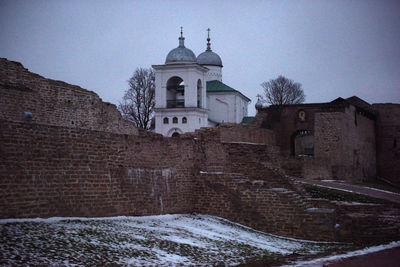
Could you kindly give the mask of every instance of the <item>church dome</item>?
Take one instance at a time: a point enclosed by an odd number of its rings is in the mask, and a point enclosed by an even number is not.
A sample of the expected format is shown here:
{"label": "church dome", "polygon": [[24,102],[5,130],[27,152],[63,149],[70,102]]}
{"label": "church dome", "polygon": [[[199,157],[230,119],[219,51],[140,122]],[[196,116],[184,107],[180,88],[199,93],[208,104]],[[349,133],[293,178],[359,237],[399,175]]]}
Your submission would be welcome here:
{"label": "church dome", "polygon": [[201,65],[210,65],[223,67],[222,62],[222,61],[219,55],[213,52],[212,53],[211,47],[209,33],[210,29],[208,29],[207,47],[206,51],[200,54],[197,58],[197,63]]}
{"label": "church dome", "polygon": [[194,53],[189,49],[184,46],[184,39],[186,39],[182,36],[182,32],[181,30],[181,35],[179,38],[179,46],[169,52],[166,58],[165,64],[194,63],[196,62],[196,57]]}
{"label": "church dome", "polygon": [[210,50],[206,50],[206,51],[200,54],[197,58],[197,63],[201,65],[211,65],[218,66],[222,67],[222,61],[219,55],[215,53]]}

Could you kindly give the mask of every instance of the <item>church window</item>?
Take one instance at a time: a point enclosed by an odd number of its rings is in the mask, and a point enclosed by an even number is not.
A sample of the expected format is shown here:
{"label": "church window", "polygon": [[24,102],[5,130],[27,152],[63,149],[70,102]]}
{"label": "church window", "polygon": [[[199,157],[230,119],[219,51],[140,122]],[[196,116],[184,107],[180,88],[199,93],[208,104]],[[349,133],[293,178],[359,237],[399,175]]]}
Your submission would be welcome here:
{"label": "church window", "polygon": [[163,120],[164,125],[165,124],[168,124],[169,122],[169,120],[166,116]]}
{"label": "church window", "polygon": [[176,124],[174,123],[178,123],[178,118],[176,117],[173,118],[173,123]]}
{"label": "church window", "polygon": [[182,118],[182,123],[185,124],[187,123],[187,118],[185,117]]}

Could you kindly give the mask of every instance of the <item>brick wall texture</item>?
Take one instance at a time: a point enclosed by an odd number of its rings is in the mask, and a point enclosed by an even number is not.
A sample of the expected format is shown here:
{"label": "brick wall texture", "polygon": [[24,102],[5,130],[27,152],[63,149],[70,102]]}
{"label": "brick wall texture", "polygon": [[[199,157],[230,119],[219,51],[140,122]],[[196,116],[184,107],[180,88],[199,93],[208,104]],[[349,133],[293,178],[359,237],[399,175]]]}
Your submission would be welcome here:
{"label": "brick wall texture", "polygon": [[19,63],[0,58],[0,119],[14,120],[20,121],[24,112],[32,112],[32,121],[37,123],[81,128],[112,132],[131,134],[137,134],[137,129],[130,123],[124,120],[114,105],[109,103],[103,102],[96,93],[83,89],[78,86],[68,84],[64,82],[47,79],[39,75],[30,72]]}
{"label": "brick wall texture", "polygon": [[387,180],[400,187],[400,104],[373,104],[374,108],[378,110],[377,123],[377,161],[378,167],[377,171],[379,176]]}
{"label": "brick wall texture", "polygon": [[[193,133],[185,134],[178,138],[169,138],[135,129],[121,119],[115,107],[110,104],[111,114],[104,115],[104,103],[93,93],[59,82],[50,81],[30,73],[17,63],[2,60],[1,101],[11,109],[1,107],[0,132],[0,218],[48,217],[57,216],[86,216],[149,215],[173,213],[204,213],[219,216],[264,231],[280,235],[317,240],[347,240],[358,241],[399,238],[398,225],[387,221],[388,217],[397,219],[398,213],[390,213],[389,217],[381,213],[382,209],[371,210],[368,206],[360,206],[369,211],[367,218],[350,216],[359,211],[336,204],[311,199],[300,184],[284,174],[281,167],[286,162],[282,158],[280,148],[274,144],[274,135],[270,130],[262,129],[253,132],[248,128],[229,126],[203,128]],[[97,105],[87,107],[78,105],[69,109],[62,107],[62,102],[56,102],[50,116],[46,118],[49,103],[39,104],[34,99],[56,100],[50,89],[56,90],[55,96],[62,93],[78,101],[81,95],[90,95],[89,99],[98,101]],[[78,108],[90,109],[91,118],[81,117],[74,125],[57,120],[57,115],[71,120]],[[34,121],[21,121],[20,114],[27,106],[34,113]],[[45,84],[58,83],[63,88],[50,87],[44,90]],[[22,83],[32,90],[20,90]],[[12,82],[16,74],[24,76],[15,78],[18,82]],[[37,81],[27,82],[33,75]],[[36,94],[25,98],[25,94]],[[93,118],[93,122],[83,123]],[[384,206],[392,212],[391,207]]]}
{"label": "brick wall texture", "polygon": [[[275,107],[260,109],[255,120],[259,127],[272,131],[277,145],[280,149],[282,157],[286,159],[283,163],[283,168],[287,170],[288,174],[313,179],[337,179],[360,182],[372,179],[376,176],[377,165],[376,160],[376,151],[375,120],[358,112],[354,106],[340,103],[322,103],[318,104],[291,105],[280,108]],[[293,157],[296,132],[306,131],[310,133],[309,139],[313,140],[314,156]],[[307,115],[303,121],[298,116],[301,110]]]}

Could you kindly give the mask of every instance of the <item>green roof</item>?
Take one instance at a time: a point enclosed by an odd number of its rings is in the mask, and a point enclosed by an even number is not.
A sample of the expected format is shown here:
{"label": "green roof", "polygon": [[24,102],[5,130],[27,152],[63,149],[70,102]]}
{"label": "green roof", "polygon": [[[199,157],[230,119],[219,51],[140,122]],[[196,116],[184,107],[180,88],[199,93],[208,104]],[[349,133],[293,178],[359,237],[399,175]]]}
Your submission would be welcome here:
{"label": "green roof", "polygon": [[247,116],[249,117],[243,117],[241,124],[247,124],[251,123],[254,119],[256,117],[252,116]]}
{"label": "green roof", "polygon": [[217,80],[213,80],[211,81],[207,81],[206,84],[206,91],[209,92],[236,92],[242,95],[242,96],[250,101],[251,100],[240,92],[221,82]]}

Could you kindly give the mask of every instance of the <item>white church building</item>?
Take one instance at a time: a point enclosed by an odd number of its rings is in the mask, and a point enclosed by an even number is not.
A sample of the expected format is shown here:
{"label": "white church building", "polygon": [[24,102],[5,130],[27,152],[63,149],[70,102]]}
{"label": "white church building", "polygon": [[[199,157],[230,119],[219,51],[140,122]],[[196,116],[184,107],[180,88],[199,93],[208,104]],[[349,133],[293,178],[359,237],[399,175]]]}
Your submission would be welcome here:
{"label": "white church building", "polygon": [[192,132],[202,127],[211,127],[225,122],[236,123],[240,123],[247,114],[247,110],[250,99],[238,91],[228,86],[222,82],[222,61],[218,54],[212,52],[211,47],[209,33],[207,40],[207,49],[196,58],[195,54],[189,49],[184,46],[184,37],[181,29],[181,35],[179,38],[179,46],[169,52],[163,65],[153,65],[155,72],[155,132],[170,137],[179,135],[186,132]]}

